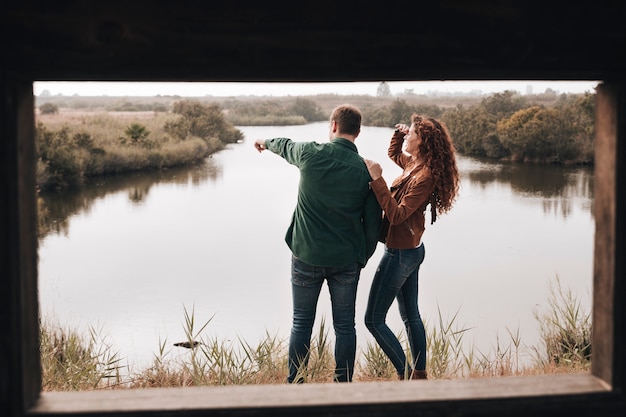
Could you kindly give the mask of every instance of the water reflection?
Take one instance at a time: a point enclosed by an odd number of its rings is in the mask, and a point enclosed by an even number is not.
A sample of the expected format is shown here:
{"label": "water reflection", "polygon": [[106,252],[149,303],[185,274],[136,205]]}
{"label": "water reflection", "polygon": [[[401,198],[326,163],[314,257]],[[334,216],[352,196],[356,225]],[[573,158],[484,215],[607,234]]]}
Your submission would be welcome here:
{"label": "water reflection", "polygon": [[[496,162],[459,156],[459,167],[461,176],[468,179],[470,183],[484,189],[492,185],[499,185],[509,187],[520,196],[541,198],[545,214],[552,214],[566,217],[572,212],[574,204],[582,204],[584,209],[593,217],[593,167],[573,167],[552,165],[546,166]],[[42,208],[46,213],[41,222],[43,233],[40,237],[45,237],[47,231],[66,235],[68,226],[67,219],[76,214],[89,211],[94,202],[110,194],[126,191],[129,201],[135,204],[143,204],[151,189],[160,184],[173,184],[198,186],[207,181],[215,181],[221,178],[223,173],[223,166],[211,157],[202,164],[189,167],[180,167],[159,171],[153,171],[109,176],[89,181],[83,188],[66,191],[41,193]]]}
{"label": "water reflection", "polygon": [[129,201],[136,205],[142,205],[149,194],[151,189],[161,184],[170,184],[198,186],[207,181],[214,181],[222,176],[223,167],[212,158],[207,158],[204,163],[192,166],[171,168],[158,171],[151,171],[131,173],[101,177],[87,181],[83,187],[60,192],[48,192],[40,194],[41,202],[39,209],[40,213],[40,238],[44,238],[48,233],[67,234],[69,226],[68,219],[73,216],[80,213],[88,213],[95,202],[104,198],[108,195],[123,192],[127,193]]}
{"label": "water reflection", "polygon": [[494,184],[510,187],[515,193],[527,198],[541,198],[545,214],[552,214],[561,216],[565,218],[571,214],[574,206],[579,203],[593,218],[593,168],[586,166],[537,165],[512,163],[489,162],[484,160],[476,159],[475,165],[467,164],[460,164],[461,174],[466,176],[472,184],[485,188]]}

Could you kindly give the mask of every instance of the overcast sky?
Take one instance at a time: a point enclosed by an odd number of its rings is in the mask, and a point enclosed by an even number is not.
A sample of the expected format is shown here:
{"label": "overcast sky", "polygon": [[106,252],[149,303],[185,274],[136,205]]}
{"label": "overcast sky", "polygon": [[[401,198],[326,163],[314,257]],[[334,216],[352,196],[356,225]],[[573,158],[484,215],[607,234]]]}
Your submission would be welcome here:
{"label": "overcast sky", "polygon": [[[301,96],[331,93],[342,95],[375,95],[380,82],[324,83],[204,83],[200,82],[186,83],[163,82],[159,83],[139,82],[34,82],[34,93],[37,97],[45,90],[51,95],[80,96],[140,96],[175,95],[186,97],[216,96],[220,97],[241,96]],[[399,94],[411,89],[414,94],[426,94],[437,91],[444,93],[462,93],[477,92],[488,94],[512,90],[525,95],[529,89],[535,94],[544,92],[549,88],[559,93],[574,93],[593,92],[597,82],[584,81],[430,81],[428,82],[389,82],[391,94]]]}

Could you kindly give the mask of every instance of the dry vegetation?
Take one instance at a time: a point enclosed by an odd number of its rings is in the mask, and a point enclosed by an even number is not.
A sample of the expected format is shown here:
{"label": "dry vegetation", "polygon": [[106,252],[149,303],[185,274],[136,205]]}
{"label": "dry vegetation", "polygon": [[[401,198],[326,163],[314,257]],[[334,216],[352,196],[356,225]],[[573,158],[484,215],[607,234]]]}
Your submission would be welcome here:
{"label": "dry vegetation", "polygon": [[[269,333],[258,345],[251,345],[244,340],[230,341],[204,337],[203,332],[210,327],[210,318],[198,326],[193,310],[184,310],[186,336],[189,344],[196,346],[174,360],[170,358],[171,342],[164,340],[160,343],[151,366],[138,371],[122,365],[123,361],[101,332],[90,330],[87,336],[53,323],[43,321],[41,329],[41,357],[43,373],[43,388],[48,391],[162,387],[268,384],[285,384],[287,373],[287,341]],[[449,322],[438,317],[435,323],[425,323],[427,331],[427,368],[429,379],[477,378],[544,374],[589,372],[591,361],[591,315],[580,308],[580,302],[572,296],[571,292],[561,288],[558,278],[552,284],[547,309],[534,312],[542,331],[542,346],[525,346],[519,335],[509,331],[509,341],[498,341],[492,352],[481,352],[463,342],[468,329],[458,325],[454,316]],[[333,348],[324,319],[312,339],[308,368],[301,371],[305,381],[323,383],[333,382]],[[397,380],[396,371],[375,341],[358,352],[354,382]]]}

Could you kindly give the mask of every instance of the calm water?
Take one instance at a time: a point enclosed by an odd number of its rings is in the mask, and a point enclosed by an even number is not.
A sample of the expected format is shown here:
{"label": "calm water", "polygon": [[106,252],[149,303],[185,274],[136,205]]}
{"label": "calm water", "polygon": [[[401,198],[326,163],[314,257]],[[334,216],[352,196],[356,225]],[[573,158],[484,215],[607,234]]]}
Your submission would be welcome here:
{"label": "calm water", "polygon": [[[221,339],[238,345],[240,337],[254,346],[268,333],[288,338],[291,314],[290,253],[283,239],[295,203],[298,171],[273,153],[258,153],[251,145],[256,138],[290,137],[296,140],[327,140],[326,122],[303,126],[275,127],[242,127],[246,139],[209,158],[203,166],[101,180],[83,190],[45,198],[56,228],[39,242],[39,292],[42,315],[78,329],[97,328],[132,366],[142,368],[150,362],[164,340],[171,358],[188,352],[171,344],[186,339],[184,310],[193,311],[197,327],[211,319],[200,337]],[[447,322],[458,313],[454,323],[460,328],[469,328],[464,339],[486,354],[498,343],[508,345],[508,331],[519,332],[524,344],[534,347],[539,343],[535,309],[546,310],[550,284],[558,277],[563,287],[572,291],[588,312],[591,306],[594,219],[593,214],[593,171],[588,168],[541,167],[490,163],[459,157],[462,181],[459,199],[451,212],[440,217],[424,234],[426,257],[420,273],[419,303],[424,320],[436,327],[440,315]],[[400,172],[385,156],[391,129],[364,127],[356,143],[362,156],[380,161],[388,183]],[[357,304],[357,329],[360,348],[373,340],[362,323],[369,287],[382,250],[381,244],[362,273]],[[323,290],[317,314],[331,323],[327,289]],[[395,304],[387,317],[392,329],[402,329]]]}

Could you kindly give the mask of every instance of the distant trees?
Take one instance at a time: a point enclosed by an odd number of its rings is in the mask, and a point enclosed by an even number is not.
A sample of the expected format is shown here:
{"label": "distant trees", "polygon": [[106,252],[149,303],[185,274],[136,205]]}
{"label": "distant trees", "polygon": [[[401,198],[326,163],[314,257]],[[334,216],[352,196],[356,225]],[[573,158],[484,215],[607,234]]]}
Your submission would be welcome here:
{"label": "distant trees", "polygon": [[497,137],[495,125],[497,118],[488,113],[484,107],[478,106],[466,109],[459,107],[455,110],[446,113],[443,119],[449,130],[456,148],[461,153],[473,156],[484,156],[492,158],[500,158],[508,154]]}
{"label": "distant trees", "polygon": [[294,104],[293,104],[290,109],[293,114],[301,116],[307,121],[307,123],[326,120],[328,116],[323,113],[318,105],[314,101],[310,99],[303,98],[297,97]]}
{"label": "distant trees", "polygon": [[184,140],[189,137],[197,137],[208,143],[214,142],[216,140],[223,143],[234,143],[244,138],[242,132],[237,129],[226,119],[222,110],[217,104],[211,104],[207,105],[194,100],[185,100],[174,103],[172,108],[172,112],[181,116],[177,121],[165,123],[165,131],[181,140]]}
{"label": "distant trees", "polygon": [[[229,144],[243,139],[243,133],[233,125],[278,125],[301,124],[327,120],[328,114],[322,111],[315,101],[307,98],[296,98],[288,100],[265,100],[256,98],[249,100],[232,100],[223,102],[222,106],[203,103],[197,100],[184,100],[171,103],[171,113],[156,113],[138,121],[105,116],[95,116],[71,127],[57,124],[60,128],[54,130],[41,123],[36,125],[36,141],[38,161],[37,182],[40,189],[68,187],[81,182],[87,177],[130,171],[161,168],[198,162]],[[361,106],[364,125],[394,128],[397,123],[408,123],[413,113],[439,118],[447,124],[457,151],[465,155],[518,161],[552,163],[594,163],[593,139],[595,104],[595,94],[569,95],[550,92],[528,98],[511,91],[506,91],[483,98],[479,103],[470,106],[440,107],[434,104],[414,104],[399,98],[385,100],[373,99]],[[40,114],[53,114],[59,111],[58,104],[47,102],[39,106]],[[60,117],[47,118],[51,124],[53,119],[62,121]]]}
{"label": "distant trees", "polygon": [[480,106],[489,114],[499,118],[513,113],[527,106],[526,99],[513,91],[507,90],[501,93],[495,93],[483,99]]}
{"label": "distant trees", "polygon": [[369,126],[392,127],[399,123],[408,123],[413,113],[442,119],[449,129],[456,148],[460,153],[472,156],[519,161],[553,163],[593,163],[593,130],[595,101],[595,95],[588,93],[581,95],[562,95],[557,97],[555,93],[548,92],[537,97],[545,103],[547,94],[551,96],[550,105],[535,103],[513,91],[503,91],[483,98],[478,105],[466,107],[458,105],[454,108],[442,108],[433,104],[408,104],[404,99],[396,99],[386,106],[363,106],[363,124]]}
{"label": "distant trees", "polygon": [[484,98],[480,105],[465,109],[461,106],[444,114],[443,119],[449,129],[457,150],[467,155],[532,162],[581,163],[593,163],[593,129],[595,96],[589,93],[573,96],[562,95],[552,107],[530,103],[523,97],[513,92],[507,91]]}
{"label": "distant trees", "polygon": [[362,109],[363,113],[363,123],[369,126],[388,127],[392,127],[399,123],[409,123],[412,114],[416,113],[432,117],[440,117],[443,113],[443,109],[434,104],[427,104],[409,105],[404,99],[394,99],[391,104],[387,106],[365,107]]}
{"label": "distant trees", "polygon": [[59,108],[56,104],[47,102],[39,106],[40,113],[43,114],[58,114],[59,112]]}
{"label": "distant trees", "polygon": [[227,110],[227,117],[229,121],[235,125],[242,126],[271,126],[302,125],[308,123],[326,120],[328,115],[325,115],[315,101],[305,98],[297,97],[293,103],[286,102],[282,100],[269,100],[237,101],[231,103]]}
{"label": "distant trees", "polygon": [[378,85],[376,93],[377,97],[388,97],[392,95],[391,92],[389,84],[388,84],[384,81],[383,81]]}
{"label": "distant trees", "polygon": [[168,108],[165,104],[156,102],[155,103],[133,102],[122,100],[107,106],[107,111],[139,112],[142,111],[167,112]]}

